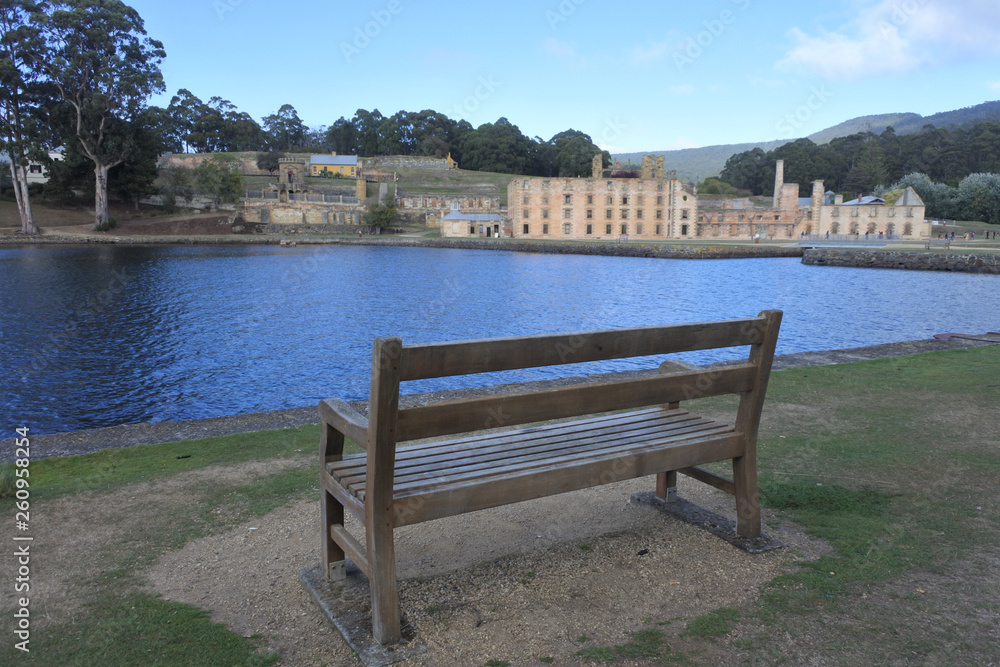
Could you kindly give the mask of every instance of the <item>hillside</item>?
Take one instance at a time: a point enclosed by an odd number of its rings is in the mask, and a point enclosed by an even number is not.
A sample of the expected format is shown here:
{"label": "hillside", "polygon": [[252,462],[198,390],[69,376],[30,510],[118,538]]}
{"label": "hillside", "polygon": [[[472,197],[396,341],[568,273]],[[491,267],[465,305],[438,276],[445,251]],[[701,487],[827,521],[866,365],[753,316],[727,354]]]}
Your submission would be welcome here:
{"label": "hillside", "polygon": [[[812,134],[808,138],[817,144],[826,143],[835,138],[868,131],[879,134],[891,125],[897,134],[907,134],[919,132],[928,124],[938,128],[950,128],[968,126],[987,121],[1000,121],[1000,101],[990,101],[975,106],[923,116],[915,113],[905,112],[863,116],[848,120]],[[687,182],[697,182],[711,176],[717,176],[731,155],[759,147],[766,152],[795,139],[709,146],[697,148],[675,150],[612,154],[614,160],[639,164],[643,155],[664,155],[667,168],[676,170],[680,179]]]}
{"label": "hillside", "polygon": [[887,126],[892,126],[897,134],[904,133],[900,128],[915,125],[922,127],[921,121],[923,117],[915,113],[892,113],[858,117],[819,131],[808,136],[813,142],[818,144],[827,143],[833,139],[858,133],[869,132],[879,134],[885,130]]}

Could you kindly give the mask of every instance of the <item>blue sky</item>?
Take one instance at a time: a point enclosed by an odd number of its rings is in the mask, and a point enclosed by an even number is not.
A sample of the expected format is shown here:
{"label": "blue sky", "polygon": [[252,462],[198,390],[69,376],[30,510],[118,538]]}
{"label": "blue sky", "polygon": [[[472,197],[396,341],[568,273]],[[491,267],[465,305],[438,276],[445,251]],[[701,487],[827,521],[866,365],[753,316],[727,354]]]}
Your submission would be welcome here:
{"label": "blue sky", "polygon": [[476,126],[505,116],[528,136],[546,138],[570,128],[588,133],[599,145],[613,152],[649,151],[775,139],[793,139],[861,115],[896,112],[928,114],[1000,99],[1000,4],[993,0],[867,0],[797,3],[756,0],[718,0],[698,3],[590,0],[508,0],[504,2],[385,0],[280,3],[251,0],[132,0],[150,36],[164,42],[167,94],[153,102],[165,106],[177,89],[187,88],[203,100],[219,95],[259,120],[288,102],[310,128],[330,124],[362,107],[387,114],[431,108]]}

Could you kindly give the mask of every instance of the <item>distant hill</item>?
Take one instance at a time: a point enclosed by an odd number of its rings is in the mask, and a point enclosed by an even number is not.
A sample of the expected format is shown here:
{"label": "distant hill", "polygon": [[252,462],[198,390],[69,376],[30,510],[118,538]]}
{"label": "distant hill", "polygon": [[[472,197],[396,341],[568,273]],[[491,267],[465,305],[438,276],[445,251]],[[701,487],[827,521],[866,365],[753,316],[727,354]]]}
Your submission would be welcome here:
{"label": "distant hill", "polygon": [[809,139],[818,144],[827,143],[833,139],[863,132],[872,132],[878,135],[891,125],[898,134],[908,133],[900,128],[916,124],[920,126],[916,130],[910,131],[919,131],[923,117],[915,113],[893,113],[864,116],[849,120],[809,135]]}
{"label": "distant hill", "polygon": [[767,152],[782,145],[787,141],[778,140],[765,142],[708,146],[704,147],[674,150],[616,154],[612,154],[612,158],[623,163],[630,162],[636,165],[640,164],[644,155],[665,155],[665,169],[677,171],[678,178],[686,182],[699,182],[711,176],[717,176],[731,155],[760,147]]}
{"label": "distant hill", "polygon": [[[938,128],[952,128],[973,125],[980,122],[1000,121],[1000,101],[991,101],[970,107],[938,113],[924,117],[919,114],[906,112],[863,116],[849,120],[809,135],[809,139],[819,144],[826,143],[835,138],[868,131],[879,134],[891,125],[898,135],[920,132],[928,124]],[[613,154],[612,158],[618,161],[639,164],[643,155],[665,155],[665,168],[676,170],[679,178],[687,182],[697,182],[719,174],[730,156],[759,147],[766,152],[795,140],[794,139],[710,146],[687,149]]]}

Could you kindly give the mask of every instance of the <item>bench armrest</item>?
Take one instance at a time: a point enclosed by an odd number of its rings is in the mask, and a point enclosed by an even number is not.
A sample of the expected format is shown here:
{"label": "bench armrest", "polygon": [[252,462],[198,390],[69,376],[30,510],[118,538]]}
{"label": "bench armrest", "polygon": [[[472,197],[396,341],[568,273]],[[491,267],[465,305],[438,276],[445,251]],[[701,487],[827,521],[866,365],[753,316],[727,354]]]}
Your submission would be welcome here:
{"label": "bench armrest", "polygon": [[341,399],[324,399],[319,404],[319,411],[322,422],[329,425],[352,440],[363,448],[367,447],[368,419]]}

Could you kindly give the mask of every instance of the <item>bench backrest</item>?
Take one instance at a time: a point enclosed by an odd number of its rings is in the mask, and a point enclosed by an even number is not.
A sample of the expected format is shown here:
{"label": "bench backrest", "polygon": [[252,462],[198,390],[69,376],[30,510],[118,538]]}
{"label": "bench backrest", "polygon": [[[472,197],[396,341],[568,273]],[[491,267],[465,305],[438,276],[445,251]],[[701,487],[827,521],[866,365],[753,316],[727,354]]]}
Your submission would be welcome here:
{"label": "bench backrest", "polygon": [[[743,395],[736,421],[737,429],[748,428],[755,434],[782,315],[780,310],[768,310],[754,318],[601,331],[426,344],[404,345],[397,337],[379,338],[374,342],[369,423],[369,454],[379,451],[378,460],[391,460],[395,442],[667,403],[706,396],[735,393]],[[751,346],[746,362],[719,368],[672,373],[637,379],[633,377],[547,389],[442,401],[399,410],[399,386],[402,381],[674,353],[737,346]]]}

